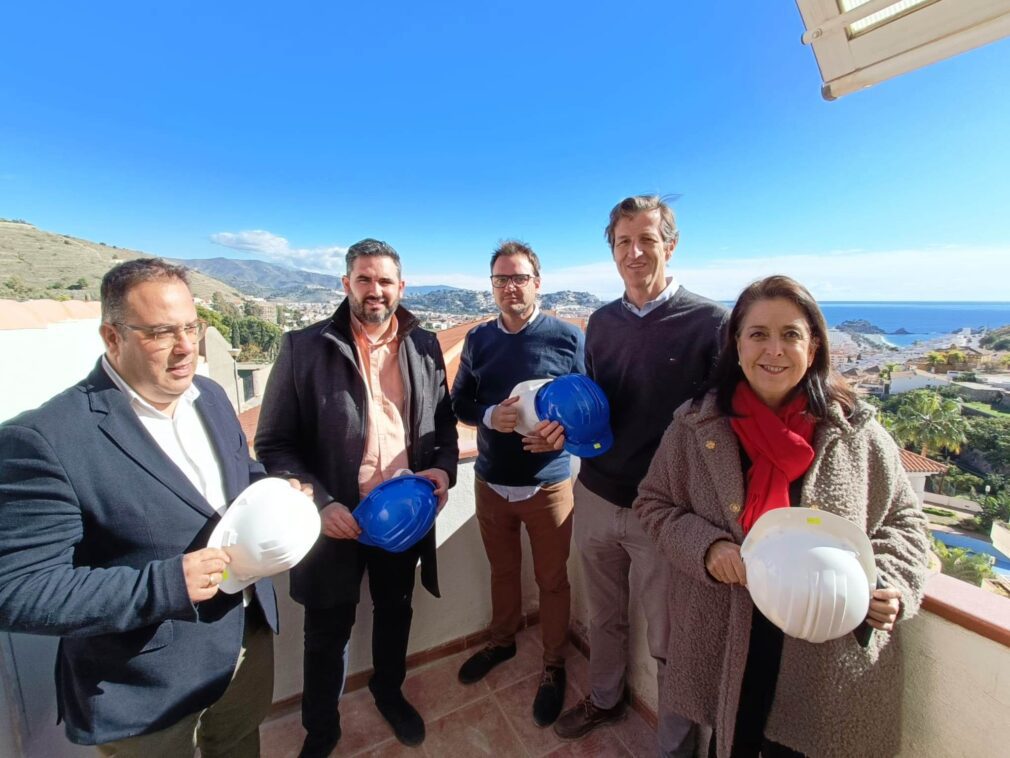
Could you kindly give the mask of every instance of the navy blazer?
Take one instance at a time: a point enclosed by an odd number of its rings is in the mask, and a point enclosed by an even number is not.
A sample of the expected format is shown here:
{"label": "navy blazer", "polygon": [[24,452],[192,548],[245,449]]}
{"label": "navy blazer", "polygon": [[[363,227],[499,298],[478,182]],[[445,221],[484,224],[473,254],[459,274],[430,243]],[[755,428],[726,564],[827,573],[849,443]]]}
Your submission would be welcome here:
{"label": "navy blazer", "polygon": [[[0,630],[61,636],[56,665],[58,709],[72,743],[99,744],[165,728],[220,699],[230,680],[240,651],[245,617],[241,594],[221,594],[195,606],[188,598],[182,567],[182,555],[205,547],[219,515],[145,430],[126,397],[113,383],[99,363],[86,379],[35,409],[0,425]],[[265,471],[249,457],[246,439],[224,391],[213,380],[195,377],[200,394],[195,404],[217,454],[228,502]],[[255,595],[272,630],[277,631],[277,608],[272,582],[264,579],[255,585]]]}

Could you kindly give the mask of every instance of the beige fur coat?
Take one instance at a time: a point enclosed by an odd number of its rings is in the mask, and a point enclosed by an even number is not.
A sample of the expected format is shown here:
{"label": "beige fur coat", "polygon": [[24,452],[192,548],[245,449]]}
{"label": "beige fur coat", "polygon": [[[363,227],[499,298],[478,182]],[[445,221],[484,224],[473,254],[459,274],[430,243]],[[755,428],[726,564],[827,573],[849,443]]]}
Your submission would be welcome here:
{"label": "beige fur coat", "polygon": [[[724,538],[741,544],[744,536],[737,520],[746,494],[738,443],[727,418],[717,410],[713,393],[699,402],[689,401],[678,409],[640,486],[634,509],[643,525],[675,569],[669,595],[671,626],[666,677],[659,697],[684,716],[716,728],[719,757],[729,754],[750,635],[752,604],[747,588],[718,583],[705,571],[704,558],[711,543]],[[769,738],[812,756],[883,756],[896,754],[900,741],[902,680],[899,622],[894,633],[875,632],[868,648],[861,648],[852,635],[817,645],[786,636],[775,697],[765,732]],[[803,483],[801,505],[834,512],[865,528],[873,546],[878,573],[884,585],[901,591],[902,619],[910,618],[919,607],[928,559],[926,520],[901,465],[895,444],[865,403],[847,420],[836,405],[815,431],[814,444],[816,455]]]}

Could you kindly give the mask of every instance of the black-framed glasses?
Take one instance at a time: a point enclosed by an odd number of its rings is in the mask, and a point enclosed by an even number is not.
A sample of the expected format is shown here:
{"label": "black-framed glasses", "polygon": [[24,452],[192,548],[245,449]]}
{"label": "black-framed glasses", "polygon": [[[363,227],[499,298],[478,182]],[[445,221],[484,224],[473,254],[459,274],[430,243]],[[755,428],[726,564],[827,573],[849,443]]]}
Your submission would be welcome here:
{"label": "black-framed glasses", "polygon": [[170,325],[148,326],[134,325],[121,322],[112,322],[117,326],[124,327],[141,334],[143,338],[154,343],[159,347],[172,347],[184,334],[190,342],[197,342],[202,339],[206,332],[208,325],[202,318],[190,323],[179,325]]}
{"label": "black-framed glasses", "polygon": [[491,275],[490,279],[493,287],[498,288],[503,288],[507,286],[510,281],[517,287],[523,287],[536,277],[528,274],[514,274],[510,275]]}

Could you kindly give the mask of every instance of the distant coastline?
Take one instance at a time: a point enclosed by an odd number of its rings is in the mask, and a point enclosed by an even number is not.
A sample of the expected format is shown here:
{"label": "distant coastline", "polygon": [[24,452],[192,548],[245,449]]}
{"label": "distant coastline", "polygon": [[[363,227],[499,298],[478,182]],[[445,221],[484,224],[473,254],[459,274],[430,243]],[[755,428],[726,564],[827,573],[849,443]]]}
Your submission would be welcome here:
{"label": "distant coastline", "polygon": [[992,329],[1010,324],[1010,301],[847,301],[818,301],[829,327],[834,328],[847,321],[866,321],[885,333],[873,336],[899,348],[909,347],[918,342],[927,343],[957,333],[966,328],[976,331]]}

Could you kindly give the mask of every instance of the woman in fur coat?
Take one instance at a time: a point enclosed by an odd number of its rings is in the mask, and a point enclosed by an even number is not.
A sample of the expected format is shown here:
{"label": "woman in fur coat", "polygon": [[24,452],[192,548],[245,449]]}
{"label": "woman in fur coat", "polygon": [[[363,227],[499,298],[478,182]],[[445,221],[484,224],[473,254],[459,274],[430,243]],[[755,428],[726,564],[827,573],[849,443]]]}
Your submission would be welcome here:
{"label": "woman in fur coat", "polygon": [[[901,620],[911,617],[919,607],[928,559],[928,542],[924,516],[900,463],[897,446],[875,419],[874,409],[859,400],[831,366],[825,320],[809,291],[788,277],[776,276],[756,282],[743,291],[731,314],[726,341],[708,393],[678,408],[641,486],[633,509],[675,571],[670,591],[671,634],[661,698],[676,712],[714,728],[710,756],[883,756],[897,753],[900,743],[902,677],[899,645]],[[752,524],[767,510],[788,505],[824,509],[863,527],[870,539],[879,580],[864,624],[873,630],[867,644],[855,634],[818,644],[786,636],[754,608],[739,547]]]}

